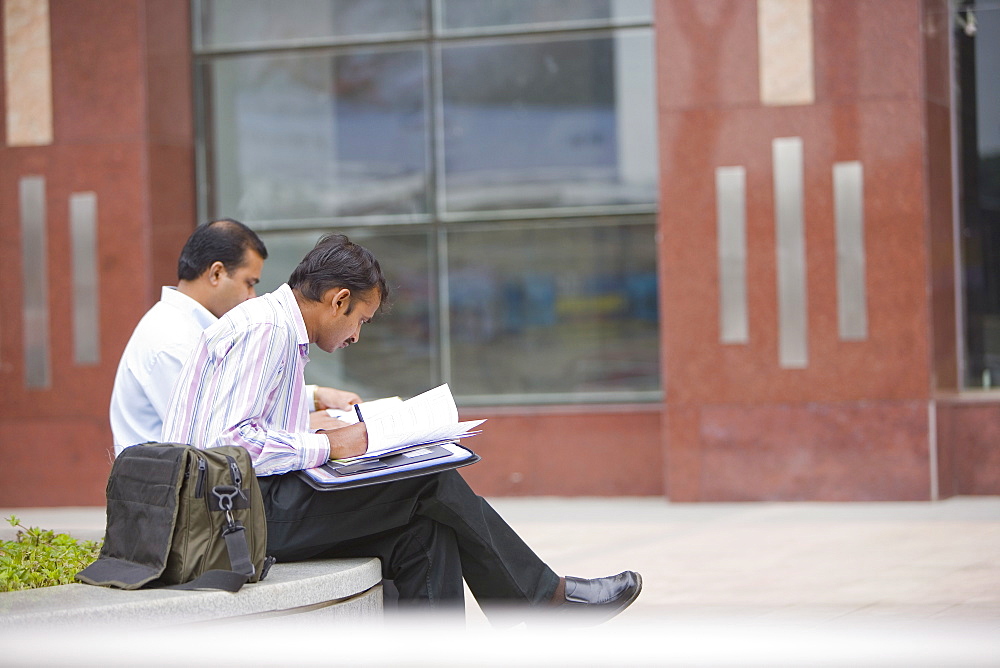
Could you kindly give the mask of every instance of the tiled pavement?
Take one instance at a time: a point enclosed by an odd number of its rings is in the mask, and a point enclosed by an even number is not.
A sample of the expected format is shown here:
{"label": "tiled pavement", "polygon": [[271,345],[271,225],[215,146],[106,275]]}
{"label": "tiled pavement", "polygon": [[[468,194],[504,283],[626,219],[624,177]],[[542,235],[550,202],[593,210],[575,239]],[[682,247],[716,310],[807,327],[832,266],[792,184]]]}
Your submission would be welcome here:
{"label": "tiled pavement", "polygon": [[[366,650],[364,641],[371,633],[384,640],[383,631],[354,631],[359,642],[342,645],[337,656],[350,664],[395,665],[890,666],[1000,666],[1000,497],[964,497],[931,503],[813,503],[673,504],[657,498],[619,499],[505,498],[491,500],[499,511],[557,572],[590,577],[634,569],[644,576],[644,592],[628,611],[602,626],[582,631],[556,627],[494,629],[470,598],[465,632],[448,631],[448,642],[422,651],[405,650],[408,642],[419,648],[429,630],[418,622],[392,631],[401,644],[379,641]],[[103,508],[0,509],[0,519],[16,513],[24,524],[71,532],[79,537],[99,537],[103,526]],[[327,664],[332,656],[302,648],[257,656],[261,663]],[[124,664],[138,657],[121,648],[114,655]],[[3,522],[0,538],[9,538],[13,531]]]}

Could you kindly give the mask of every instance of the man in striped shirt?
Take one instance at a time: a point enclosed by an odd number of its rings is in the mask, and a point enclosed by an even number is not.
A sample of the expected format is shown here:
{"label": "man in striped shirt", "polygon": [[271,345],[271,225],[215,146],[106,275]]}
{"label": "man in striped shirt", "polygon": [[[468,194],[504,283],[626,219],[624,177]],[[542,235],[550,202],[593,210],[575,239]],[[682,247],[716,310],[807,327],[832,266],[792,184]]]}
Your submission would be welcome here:
{"label": "man in striped shirt", "polygon": [[310,342],[329,353],[358,341],[362,325],[370,321],[389,296],[380,266],[371,253],[340,235],[329,235],[320,240],[279,290],[239,305],[209,328],[181,371],[164,424],[162,440],[188,443],[201,448],[238,444],[250,452],[261,487],[268,523],[268,551],[281,562],[321,557],[379,556],[385,577],[395,581],[402,604],[460,608],[464,599],[463,578],[486,612],[503,603],[595,612],[605,617],[617,614],[634,600],[642,587],[639,575],[630,571],[594,580],[557,576],[519,537],[485,500],[475,494],[456,470],[333,492],[317,492],[293,472],[334,459],[360,455],[368,449],[365,423],[319,432],[310,431],[303,378]]}

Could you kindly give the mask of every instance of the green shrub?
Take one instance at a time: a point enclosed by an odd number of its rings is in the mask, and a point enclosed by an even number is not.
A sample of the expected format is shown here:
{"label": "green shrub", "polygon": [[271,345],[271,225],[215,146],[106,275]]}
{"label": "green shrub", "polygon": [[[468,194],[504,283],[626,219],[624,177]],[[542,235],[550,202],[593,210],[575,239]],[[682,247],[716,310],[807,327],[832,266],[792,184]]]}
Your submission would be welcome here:
{"label": "green shrub", "polygon": [[14,541],[0,541],[0,592],[10,591],[73,583],[75,574],[97,559],[101,547],[101,541],[79,541],[66,534],[24,527],[16,516],[8,517],[6,522],[19,529]]}

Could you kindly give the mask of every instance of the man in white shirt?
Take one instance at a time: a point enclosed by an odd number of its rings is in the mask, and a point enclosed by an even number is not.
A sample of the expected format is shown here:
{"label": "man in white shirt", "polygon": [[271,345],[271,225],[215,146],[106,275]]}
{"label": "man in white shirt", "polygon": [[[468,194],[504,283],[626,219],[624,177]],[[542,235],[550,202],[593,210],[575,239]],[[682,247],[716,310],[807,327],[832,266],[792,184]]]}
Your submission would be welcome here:
{"label": "man in white shirt", "polygon": [[[160,300],[143,317],[135,329],[122,355],[116,375],[110,405],[110,419],[116,456],[126,447],[139,443],[160,440],[162,425],[174,384],[184,363],[204,330],[232,308],[254,296],[267,251],[263,243],[253,230],[233,219],[221,219],[198,227],[185,244],[178,262],[178,286],[163,286]],[[318,410],[310,416],[313,428],[333,428],[344,424],[326,416],[320,409],[331,408],[346,409],[361,400],[356,394],[325,387],[307,386],[310,406]]]}

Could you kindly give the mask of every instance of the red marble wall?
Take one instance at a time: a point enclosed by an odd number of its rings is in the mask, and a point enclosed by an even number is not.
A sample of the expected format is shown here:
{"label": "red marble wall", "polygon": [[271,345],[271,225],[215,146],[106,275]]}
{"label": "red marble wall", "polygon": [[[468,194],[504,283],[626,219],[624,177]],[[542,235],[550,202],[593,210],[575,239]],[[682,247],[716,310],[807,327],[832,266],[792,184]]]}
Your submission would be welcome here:
{"label": "red marble wall", "polygon": [[[666,388],[664,434],[667,496],[674,501],[888,499],[926,499],[930,496],[929,406],[932,350],[929,304],[925,106],[923,92],[920,0],[817,0],[813,1],[815,103],[796,106],[763,106],[759,100],[756,2],[752,0],[664,0],[656,3],[660,102],[661,194],[662,360]],[[771,143],[776,137],[802,137],[804,149],[804,192],[809,361],[805,369],[790,369],[779,366],[775,233]],[[838,161],[863,163],[868,339],[842,342],[838,335],[832,167]],[[747,280],[750,336],[747,345],[720,344],[714,171],[733,164],[746,168]]]}
{"label": "red marble wall", "polygon": [[[484,459],[462,473],[485,495],[665,495],[674,501],[827,500],[910,500],[964,493],[1000,493],[999,402],[950,399],[945,393],[958,388],[956,268],[953,219],[950,72],[947,32],[941,26],[948,0],[813,0],[815,104],[768,107],[759,102],[756,0],[656,0],[661,178],[660,246],[663,406],[463,409],[463,418],[489,417],[489,429],[470,443]],[[24,389],[20,289],[0,292],[0,506],[100,505],[110,460],[106,410],[116,363],[135,322],[156,299],[160,285],[173,282],[177,253],[195,223],[189,2],[178,0],[50,0],[55,139],[51,146],[0,149],[0,282],[9,287],[22,283],[17,182],[25,175],[44,175],[46,182],[53,381],[50,391]],[[804,148],[809,365],[802,370],[779,366],[771,141],[788,135],[802,137]],[[846,342],[838,339],[831,167],[837,161],[861,161],[864,171],[869,333],[867,340]],[[732,164],[746,167],[750,338],[746,345],[719,344],[714,169]],[[72,357],[67,197],[83,190],[98,196],[101,364],[76,367]]]}
{"label": "red marble wall", "polygon": [[488,418],[482,434],[465,443],[482,457],[482,462],[463,469],[462,474],[479,494],[490,496],[552,495],[559,496],[663,496],[663,456],[660,438],[660,409],[655,406],[626,406],[615,407],[587,406],[528,408],[462,409],[462,420]]}
{"label": "red marble wall", "polygon": [[[0,279],[7,287],[0,302],[0,462],[0,506],[104,504],[104,488],[111,461],[107,407],[117,361],[135,323],[158,297],[159,285],[176,281],[176,256],[195,223],[188,2],[168,0],[50,0],[50,16],[54,141],[48,146],[10,147],[0,138]],[[27,390],[24,381],[18,182],[28,174],[45,176],[46,192],[52,381],[50,390]],[[97,195],[100,364],[88,366],[75,365],[73,350],[68,199],[71,192],[93,191]]]}
{"label": "red marble wall", "polygon": [[969,495],[995,495],[1000,493],[1000,405],[995,398],[982,400],[956,398],[939,402],[937,414],[937,435],[939,447],[939,478],[942,497],[960,494]]}

